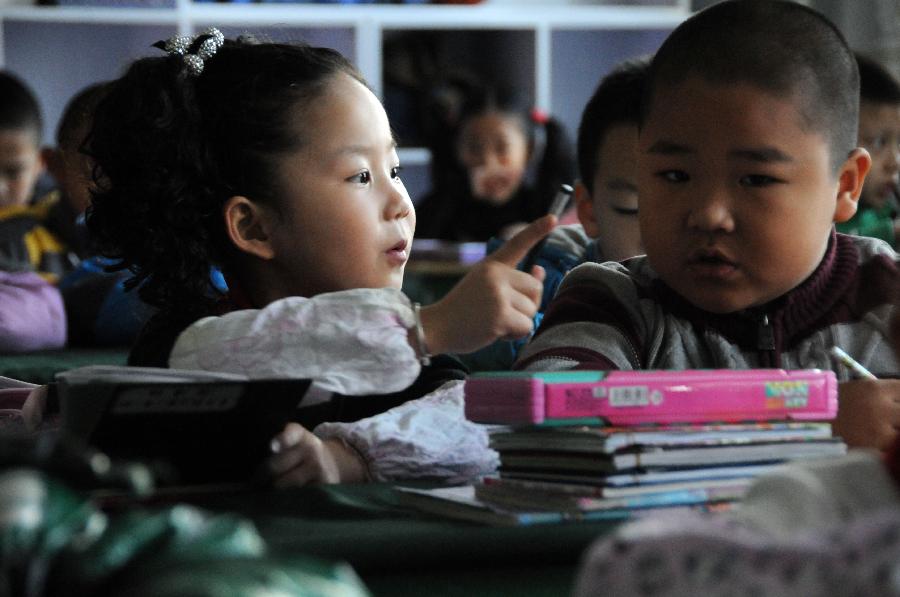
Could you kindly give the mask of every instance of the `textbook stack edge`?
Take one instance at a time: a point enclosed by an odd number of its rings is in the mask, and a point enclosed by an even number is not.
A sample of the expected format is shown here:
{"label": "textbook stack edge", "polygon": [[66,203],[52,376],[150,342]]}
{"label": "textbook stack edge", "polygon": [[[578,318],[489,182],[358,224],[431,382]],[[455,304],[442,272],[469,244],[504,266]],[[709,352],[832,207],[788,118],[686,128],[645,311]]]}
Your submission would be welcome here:
{"label": "textbook stack edge", "polygon": [[515,372],[474,373],[466,382],[466,416],[472,421],[501,425],[491,432],[491,446],[500,453],[500,472],[465,490],[466,498],[510,521],[587,520],[624,518],[663,508],[728,509],[741,498],[754,479],[787,462],[839,456],[847,452],[843,440],[833,437],[830,423],[837,411],[837,381],[832,371],[816,370],[755,369],[751,370]]}

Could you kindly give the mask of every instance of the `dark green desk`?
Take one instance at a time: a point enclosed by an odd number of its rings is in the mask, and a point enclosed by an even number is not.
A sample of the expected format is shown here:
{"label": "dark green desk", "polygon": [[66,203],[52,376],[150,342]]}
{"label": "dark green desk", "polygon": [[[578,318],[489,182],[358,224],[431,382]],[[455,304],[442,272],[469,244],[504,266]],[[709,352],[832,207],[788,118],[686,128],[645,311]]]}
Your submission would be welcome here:
{"label": "dark green desk", "polygon": [[389,485],[326,486],[254,493],[230,493],[188,498],[190,502],[210,509],[235,511],[252,519],[272,549],[282,555],[309,555],[332,561],[347,561],[375,595],[484,596],[496,595],[557,596],[570,594],[581,555],[594,539],[612,529],[616,523],[604,522],[498,528],[442,519],[404,509],[397,505]]}
{"label": "dark green desk", "polygon": [[65,370],[88,365],[126,365],[128,348],[99,349],[86,349],[66,349],[19,354],[0,354],[0,375],[38,384],[45,384],[53,381],[55,374]]}

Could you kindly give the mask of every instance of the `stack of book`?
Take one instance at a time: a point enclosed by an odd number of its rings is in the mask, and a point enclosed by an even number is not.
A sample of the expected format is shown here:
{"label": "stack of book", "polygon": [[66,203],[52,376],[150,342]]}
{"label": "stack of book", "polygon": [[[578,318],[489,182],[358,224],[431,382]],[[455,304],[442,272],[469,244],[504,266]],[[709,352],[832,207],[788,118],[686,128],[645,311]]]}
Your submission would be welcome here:
{"label": "stack of book", "polygon": [[517,512],[561,512],[568,518],[593,518],[599,513],[628,513],[664,507],[725,508],[739,500],[754,478],[785,462],[843,455],[847,447],[841,439],[833,437],[829,421],[835,417],[837,405],[837,383],[832,371],[767,369],[742,371],[720,370],[617,372],[584,371],[544,373],[485,373],[473,375],[466,383],[466,415],[476,422],[504,424],[491,434],[491,445],[501,454],[500,474],[485,479],[471,490],[475,498],[492,507]]}

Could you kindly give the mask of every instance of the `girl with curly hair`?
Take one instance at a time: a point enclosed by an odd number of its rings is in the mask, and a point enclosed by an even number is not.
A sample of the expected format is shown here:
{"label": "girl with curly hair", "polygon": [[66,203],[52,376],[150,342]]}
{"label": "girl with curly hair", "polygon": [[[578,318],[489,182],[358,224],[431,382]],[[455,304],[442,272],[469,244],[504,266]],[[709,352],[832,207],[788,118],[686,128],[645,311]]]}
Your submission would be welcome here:
{"label": "girl with curly hair", "polygon": [[[307,396],[297,418],[275,438],[268,468],[278,485],[426,477],[457,481],[494,469],[496,462],[483,430],[464,420],[462,409],[462,370],[454,360],[429,353],[468,352],[499,338],[527,334],[540,298],[542,271],[520,272],[513,267],[555,224],[550,216],[535,222],[501,251],[475,267],[442,301],[420,308],[399,291],[415,227],[415,212],[399,174],[400,164],[385,110],[353,66],[335,51],[308,46],[224,40],[217,30],[192,38],[175,38],[161,45],[170,55],[137,60],[113,86],[98,108],[88,147],[97,164],[95,196],[87,220],[104,253],[130,271],[143,299],[160,309],[131,350],[130,364],[242,373],[255,378],[292,377],[313,379],[315,398]],[[213,268],[224,271],[228,292],[218,292],[209,279]]]}

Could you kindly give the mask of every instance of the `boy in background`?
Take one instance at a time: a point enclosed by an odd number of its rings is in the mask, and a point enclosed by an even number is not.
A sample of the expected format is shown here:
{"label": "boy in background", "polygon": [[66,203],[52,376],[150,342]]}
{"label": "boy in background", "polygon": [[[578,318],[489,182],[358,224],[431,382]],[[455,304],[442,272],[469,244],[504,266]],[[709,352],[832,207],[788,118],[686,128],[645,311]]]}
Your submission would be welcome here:
{"label": "boy in background", "polygon": [[130,274],[121,272],[110,273],[105,270],[112,260],[95,255],[91,248],[84,220],[86,210],[90,204],[94,165],[92,160],[82,149],[91,129],[94,113],[110,87],[108,82],[100,82],[88,86],[74,95],[64,109],[57,128],[55,148],[45,150],[46,166],[60,189],[47,199],[52,205],[47,218],[47,225],[80,259],[77,267],[62,278],[58,285],[63,295],[68,325],[68,345],[73,346],[129,346],[154,310],[140,299],[137,291],[126,291],[124,284]]}
{"label": "boy in background", "polygon": [[[621,263],[583,264],[568,274],[531,343],[521,352],[516,368],[533,370],[590,369],[788,368],[836,368],[828,350],[840,346],[875,373],[897,374],[899,364],[886,335],[897,292],[897,254],[881,240],[835,234],[834,225],[853,216],[871,160],[866,150],[856,147],[859,99],[858,74],[855,58],[837,28],[814,10],[795,3],[778,0],[734,0],[717,4],[684,21],[669,37],[651,62],[643,104],[639,154],[640,228],[647,255]],[[839,412],[833,428],[849,445],[885,448],[894,440],[900,421],[900,380],[849,380],[849,373],[840,368]]]}
{"label": "boy in background", "polygon": [[37,100],[26,86],[19,79],[8,73],[0,73],[0,207],[27,205],[31,200],[38,178],[45,168],[41,150],[42,120]]}
{"label": "boy in background", "polygon": [[55,282],[70,266],[64,245],[43,226],[50,205],[43,202],[34,206],[30,205],[38,178],[44,169],[44,159],[41,152],[42,121],[37,101],[31,92],[19,79],[8,73],[0,73],[0,269],[8,271],[35,271],[49,281]]}
{"label": "boy in background", "polygon": [[67,247],[81,259],[88,256],[89,250],[84,220],[85,212],[90,203],[93,171],[93,161],[81,150],[90,130],[93,112],[108,88],[108,83],[101,82],[89,85],[74,95],[69,101],[62,112],[56,133],[56,147],[44,149],[44,157],[48,171],[56,183],[57,188],[48,199],[54,202],[46,221],[49,229],[66,243]]}
{"label": "boy in background", "polygon": [[873,165],[866,179],[856,214],[849,221],[836,225],[839,232],[879,238],[890,243],[896,248],[900,222],[898,218],[898,194],[900,190],[900,83],[882,64],[857,54],[857,60],[860,76],[860,108],[858,144],[866,149],[872,157]]}
{"label": "boy in background", "polygon": [[[649,59],[639,59],[621,63],[602,79],[583,111],[577,138],[577,160],[580,177],[574,186],[574,202],[579,224],[558,225],[548,236],[535,262],[545,269],[544,287],[541,306],[535,318],[535,328],[539,325],[545,309],[568,271],[584,262],[618,261],[643,253],[638,222],[637,166],[638,132],[641,100]],[[476,353],[461,358],[473,370],[501,370],[510,369],[525,339],[513,341],[500,341]]]}
{"label": "boy in background", "polygon": [[42,225],[49,205],[29,206],[38,177],[45,167],[41,153],[42,122],[38,103],[28,88],[17,78],[7,73],[0,73],[0,352],[19,352],[62,347],[66,339],[66,323],[61,296],[52,283],[69,267],[64,246]]}
{"label": "boy in background", "polygon": [[546,270],[543,300],[545,306],[554,295],[564,275],[575,266],[585,262],[620,261],[643,253],[638,218],[637,160],[640,107],[649,58],[623,62],[603,78],[584,109],[578,131],[577,156],[580,177],[574,186],[574,198],[579,224],[558,226],[548,237],[537,262]]}

